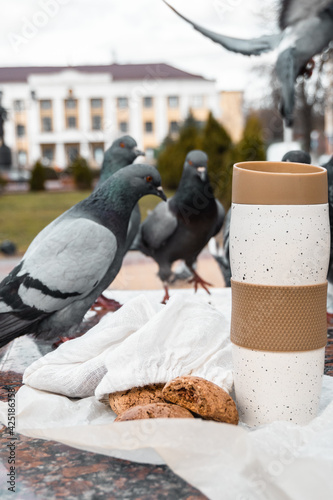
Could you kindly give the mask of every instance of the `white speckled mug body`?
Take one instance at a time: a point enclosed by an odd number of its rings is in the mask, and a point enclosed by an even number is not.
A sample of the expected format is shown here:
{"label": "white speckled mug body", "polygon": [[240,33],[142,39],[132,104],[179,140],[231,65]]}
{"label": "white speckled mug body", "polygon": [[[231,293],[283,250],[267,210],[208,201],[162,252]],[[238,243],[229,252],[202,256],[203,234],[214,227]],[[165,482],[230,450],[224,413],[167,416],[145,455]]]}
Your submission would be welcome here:
{"label": "white speckled mug body", "polygon": [[[300,286],[321,284],[326,281],[329,257],[330,237],[328,210],[328,204],[296,205],[253,205],[233,203],[230,228],[230,256],[232,277],[235,281],[258,285],[283,286]],[[237,404],[241,420],[252,427],[277,420],[286,420],[301,424],[307,423],[317,414],[324,366],[324,348],[309,351],[283,352],[259,351],[233,345],[234,380]]]}

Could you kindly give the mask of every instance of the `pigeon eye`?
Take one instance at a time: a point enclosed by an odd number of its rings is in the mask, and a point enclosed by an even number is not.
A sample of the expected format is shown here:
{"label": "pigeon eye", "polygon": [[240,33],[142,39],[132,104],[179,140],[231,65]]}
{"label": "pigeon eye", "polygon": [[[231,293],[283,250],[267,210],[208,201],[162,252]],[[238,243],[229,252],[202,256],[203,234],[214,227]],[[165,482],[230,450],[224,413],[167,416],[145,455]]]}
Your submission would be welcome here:
{"label": "pigeon eye", "polygon": [[187,162],[190,163],[188,164],[192,166],[193,164],[194,163],[190,160]]}
{"label": "pigeon eye", "polygon": [[125,148],[125,143],[123,142],[121,142],[120,145],[121,148]]}
{"label": "pigeon eye", "polygon": [[147,183],[148,182],[152,182],[153,179],[152,176],[148,175],[146,178]]}

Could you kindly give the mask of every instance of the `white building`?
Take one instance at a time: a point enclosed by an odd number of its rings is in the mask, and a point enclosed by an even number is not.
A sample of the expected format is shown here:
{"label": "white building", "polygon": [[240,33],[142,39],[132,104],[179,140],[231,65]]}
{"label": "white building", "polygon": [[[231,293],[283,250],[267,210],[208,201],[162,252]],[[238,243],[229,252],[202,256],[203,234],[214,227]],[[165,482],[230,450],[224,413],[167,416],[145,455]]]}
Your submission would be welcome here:
{"label": "white building", "polygon": [[221,97],[215,88],[215,82],[183,71],[166,64],[113,64],[105,66],[51,67],[22,67],[0,68],[0,89],[3,95],[2,104],[8,111],[8,120],[5,124],[5,141],[12,151],[14,168],[29,168],[39,159],[61,169],[65,168],[76,155],[80,155],[88,159],[89,163],[96,167],[100,165],[103,157],[103,152],[117,136],[128,134],[136,139],[138,146],[146,151],[148,157],[170,132],[177,132],[180,123],[187,117],[190,108],[198,121],[205,121],[210,109],[216,118],[222,120]]}

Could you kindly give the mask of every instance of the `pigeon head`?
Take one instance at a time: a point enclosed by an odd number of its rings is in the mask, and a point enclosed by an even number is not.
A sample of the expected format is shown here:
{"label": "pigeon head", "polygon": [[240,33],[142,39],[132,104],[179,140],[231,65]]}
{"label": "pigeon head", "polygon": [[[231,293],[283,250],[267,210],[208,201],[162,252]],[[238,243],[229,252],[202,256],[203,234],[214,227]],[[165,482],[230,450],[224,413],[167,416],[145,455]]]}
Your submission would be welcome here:
{"label": "pigeon head", "polygon": [[116,177],[123,177],[128,184],[129,189],[139,198],[146,195],[155,195],[166,201],[167,199],[161,185],[161,176],[155,167],[147,164],[137,164],[133,165],[130,165],[113,175]]}
{"label": "pigeon head", "polygon": [[144,153],[137,149],[137,143],[131,136],[127,135],[119,138],[115,140],[112,144],[110,148],[108,148],[104,155],[104,158],[101,170],[100,183],[104,182],[108,177],[116,172],[122,168],[133,163],[136,158],[141,155],[144,155]]}
{"label": "pigeon head", "polygon": [[284,154],[282,161],[285,162],[293,162],[298,163],[311,164],[311,157],[309,153],[301,150],[292,150]]}
{"label": "pigeon head", "polygon": [[110,154],[115,160],[120,159],[124,162],[126,162],[126,165],[130,165],[137,157],[145,154],[137,148],[137,144],[135,140],[129,135],[125,135],[115,140],[109,149],[106,153],[107,154],[110,150]]}
{"label": "pigeon head", "polygon": [[203,151],[197,150],[193,150],[187,154],[184,165],[184,170],[187,174],[191,172],[192,173],[197,176],[204,182],[207,178],[207,172],[208,156]]}

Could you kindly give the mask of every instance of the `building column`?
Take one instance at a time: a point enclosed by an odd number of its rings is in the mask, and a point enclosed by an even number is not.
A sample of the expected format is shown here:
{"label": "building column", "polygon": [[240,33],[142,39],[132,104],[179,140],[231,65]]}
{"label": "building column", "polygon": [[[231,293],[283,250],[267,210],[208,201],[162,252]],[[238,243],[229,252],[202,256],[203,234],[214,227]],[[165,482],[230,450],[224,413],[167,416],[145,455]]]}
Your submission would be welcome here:
{"label": "building column", "polygon": [[57,143],[55,147],[55,165],[63,169],[67,167],[67,161],[65,151],[65,147],[63,143]]}

